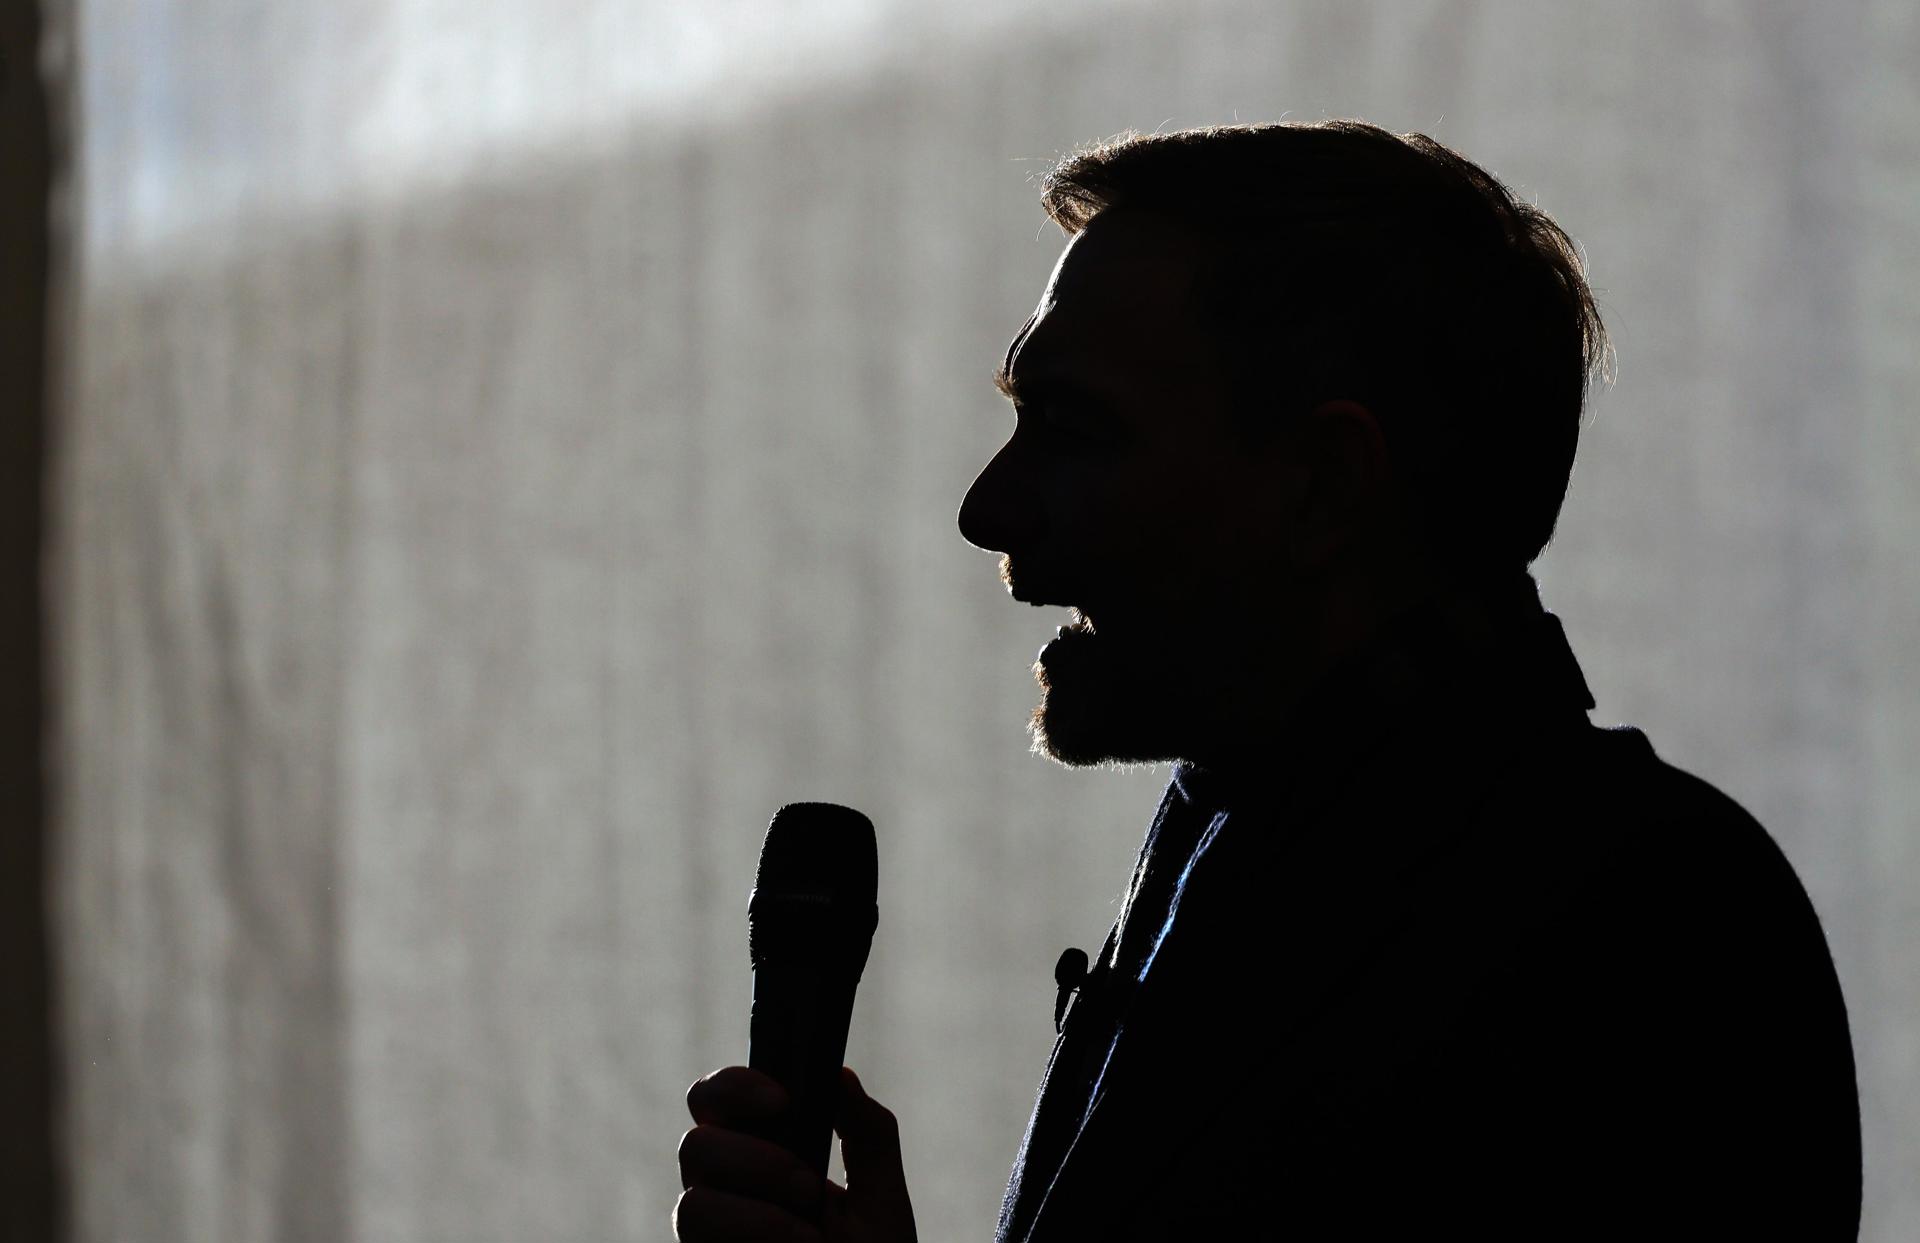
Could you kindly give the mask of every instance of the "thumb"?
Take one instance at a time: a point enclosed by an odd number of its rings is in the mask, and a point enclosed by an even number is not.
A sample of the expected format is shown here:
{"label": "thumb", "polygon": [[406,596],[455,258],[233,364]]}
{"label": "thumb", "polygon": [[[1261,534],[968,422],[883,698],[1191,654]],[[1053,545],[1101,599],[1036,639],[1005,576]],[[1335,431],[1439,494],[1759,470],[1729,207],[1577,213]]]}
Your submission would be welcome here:
{"label": "thumb", "polygon": [[857,1075],[849,1068],[843,1067],[841,1073],[841,1097],[833,1128],[841,1136],[841,1154],[849,1190],[882,1192],[905,1187],[897,1120],[892,1112],[867,1094]]}

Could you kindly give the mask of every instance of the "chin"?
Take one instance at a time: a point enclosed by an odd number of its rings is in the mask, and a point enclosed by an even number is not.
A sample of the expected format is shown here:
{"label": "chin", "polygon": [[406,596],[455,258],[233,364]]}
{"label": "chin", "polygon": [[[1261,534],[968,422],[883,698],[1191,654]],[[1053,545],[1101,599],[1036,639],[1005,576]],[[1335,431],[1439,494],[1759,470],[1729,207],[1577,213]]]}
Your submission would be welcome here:
{"label": "chin", "polygon": [[1029,726],[1032,752],[1069,768],[1085,768],[1125,762],[1111,741],[1087,734],[1051,717],[1045,703],[1034,709]]}
{"label": "chin", "polygon": [[1133,680],[1122,680],[1098,676],[1093,670],[1075,669],[1071,675],[1036,663],[1035,674],[1042,687],[1042,701],[1033,711],[1029,727],[1032,751],[1067,767],[1082,768],[1109,765],[1150,764],[1180,758],[1165,736],[1168,724],[1177,718],[1177,710]]}

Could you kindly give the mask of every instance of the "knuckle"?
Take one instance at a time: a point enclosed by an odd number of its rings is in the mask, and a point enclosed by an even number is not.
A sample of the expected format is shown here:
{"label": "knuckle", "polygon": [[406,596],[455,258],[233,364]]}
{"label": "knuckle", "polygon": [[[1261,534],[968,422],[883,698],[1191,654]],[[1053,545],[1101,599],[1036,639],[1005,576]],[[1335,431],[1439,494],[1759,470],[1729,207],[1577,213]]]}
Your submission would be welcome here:
{"label": "knuckle", "polygon": [[695,1122],[734,1126],[742,1122],[774,1115],[787,1104],[784,1089],[775,1081],[762,1073],[743,1066],[729,1066],[708,1074],[689,1087],[687,1094],[687,1107]]}
{"label": "knuckle", "polygon": [[699,1190],[690,1188],[682,1192],[674,1204],[671,1217],[675,1238],[685,1243],[697,1237],[698,1205],[697,1194]]}
{"label": "knuckle", "polygon": [[701,1148],[705,1144],[704,1127],[697,1125],[683,1133],[678,1144],[677,1156],[683,1175],[687,1172],[690,1162],[698,1156]]}
{"label": "knuckle", "polygon": [[687,1089],[686,1102],[689,1112],[698,1119],[703,1115],[726,1110],[738,1095],[738,1067],[725,1067],[710,1072],[698,1079]]}
{"label": "knuckle", "polygon": [[675,1202],[671,1217],[675,1238],[682,1243],[695,1243],[730,1235],[722,1208],[723,1198],[712,1190],[696,1186],[684,1190]]}

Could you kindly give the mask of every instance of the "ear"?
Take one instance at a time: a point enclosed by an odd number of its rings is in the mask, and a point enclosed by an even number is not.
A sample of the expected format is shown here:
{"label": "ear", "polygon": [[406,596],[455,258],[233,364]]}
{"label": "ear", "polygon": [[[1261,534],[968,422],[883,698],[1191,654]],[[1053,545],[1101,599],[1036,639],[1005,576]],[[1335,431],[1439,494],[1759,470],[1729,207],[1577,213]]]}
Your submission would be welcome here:
{"label": "ear", "polygon": [[1392,502],[1392,482],[1385,437],[1371,409],[1351,399],[1325,401],[1306,414],[1296,425],[1294,446],[1303,485],[1295,517],[1292,555],[1297,568],[1321,571],[1340,559],[1349,548],[1369,537],[1387,516]]}

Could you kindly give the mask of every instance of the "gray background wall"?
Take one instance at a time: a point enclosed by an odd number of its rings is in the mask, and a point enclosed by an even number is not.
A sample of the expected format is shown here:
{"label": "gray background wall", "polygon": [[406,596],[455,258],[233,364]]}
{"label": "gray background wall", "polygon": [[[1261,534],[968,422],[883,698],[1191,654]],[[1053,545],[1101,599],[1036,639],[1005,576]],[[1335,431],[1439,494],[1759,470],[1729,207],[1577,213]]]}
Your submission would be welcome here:
{"label": "gray background wall", "polygon": [[1597,402],[1558,537],[1537,569],[1601,704],[1751,808],[1786,848],[1825,920],[1854,1018],[1868,1158],[1865,1239],[1920,1235],[1920,906],[1920,661],[1911,639],[1920,620],[1920,363],[1920,22],[1907,5],[1407,3],[1050,6],[1044,19],[996,3],[945,16],[899,4],[685,10],[662,5],[180,5],[56,4],[48,63],[74,101],[53,503],[55,915],[76,1233],[81,1240],[609,1240],[665,1237],[686,1083],[745,1054],[745,895],[765,819],[782,801],[822,797],[866,808],[881,828],[883,917],[848,1059],[900,1114],[923,1238],[985,1238],[1051,1038],[1052,958],[1103,935],[1164,773],[1067,774],[1024,754],[1029,658],[1055,619],[1011,604],[951,522],[964,487],[1010,426],[987,380],[1058,251],[1030,181],[1061,150],[1123,128],[1349,114],[1448,140],[1538,200],[1583,241],[1620,354],[1619,383]]}

